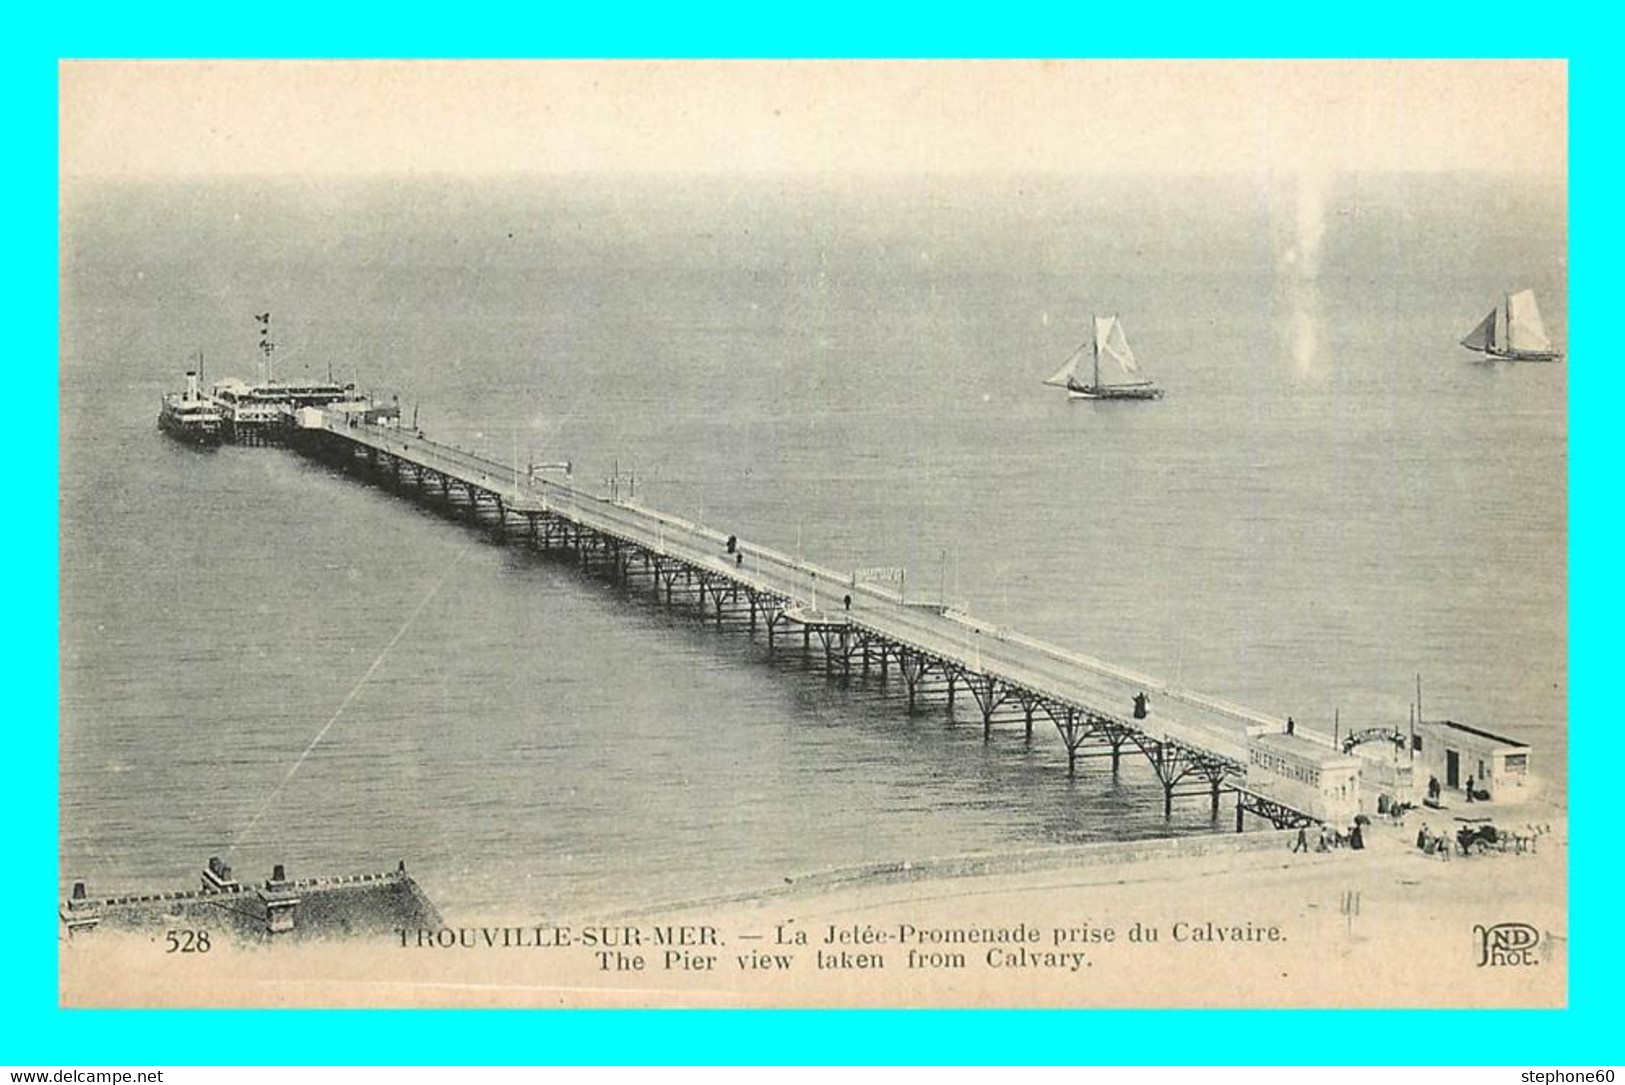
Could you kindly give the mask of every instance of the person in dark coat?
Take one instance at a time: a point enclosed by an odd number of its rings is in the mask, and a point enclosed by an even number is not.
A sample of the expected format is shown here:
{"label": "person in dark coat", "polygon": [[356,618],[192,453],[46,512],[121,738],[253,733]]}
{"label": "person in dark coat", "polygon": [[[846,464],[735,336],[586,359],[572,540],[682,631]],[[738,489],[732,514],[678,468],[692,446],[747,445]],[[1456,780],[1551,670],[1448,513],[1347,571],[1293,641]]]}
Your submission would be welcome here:
{"label": "person in dark coat", "polygon": [[1301,851],[1306,852],[1309,850],[1306,827],[1300,826],[1298,830],[1297,836],[1291,850],[1294,854]]}

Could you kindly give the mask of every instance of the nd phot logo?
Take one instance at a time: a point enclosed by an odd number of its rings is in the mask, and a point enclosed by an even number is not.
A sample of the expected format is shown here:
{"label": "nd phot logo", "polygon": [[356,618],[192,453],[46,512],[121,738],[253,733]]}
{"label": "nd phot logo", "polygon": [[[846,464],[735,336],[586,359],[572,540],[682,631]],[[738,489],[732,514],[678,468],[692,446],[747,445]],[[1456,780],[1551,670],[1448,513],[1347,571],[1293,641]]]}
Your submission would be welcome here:
{"label": "nd phot logo", "polygon": [[1539,963],[1536,952],[1541,936],[1537,928],[1525,923],[1510,922],[1491,926],[1475,925],[1473,931],[1479,942],[1479,967],[1531,966]]}

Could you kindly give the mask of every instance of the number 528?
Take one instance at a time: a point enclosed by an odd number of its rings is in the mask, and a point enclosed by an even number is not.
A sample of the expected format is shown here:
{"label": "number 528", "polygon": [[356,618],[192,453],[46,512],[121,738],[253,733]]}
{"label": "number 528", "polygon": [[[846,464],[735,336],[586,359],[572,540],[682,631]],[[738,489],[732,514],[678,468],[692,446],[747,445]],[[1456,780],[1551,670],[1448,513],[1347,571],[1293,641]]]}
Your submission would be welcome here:
{"label": "number 528", "polygon": [[209,931],[205,929],[195,930],[182,929],[166,931],[166,953],[208,953],[211,947]]}

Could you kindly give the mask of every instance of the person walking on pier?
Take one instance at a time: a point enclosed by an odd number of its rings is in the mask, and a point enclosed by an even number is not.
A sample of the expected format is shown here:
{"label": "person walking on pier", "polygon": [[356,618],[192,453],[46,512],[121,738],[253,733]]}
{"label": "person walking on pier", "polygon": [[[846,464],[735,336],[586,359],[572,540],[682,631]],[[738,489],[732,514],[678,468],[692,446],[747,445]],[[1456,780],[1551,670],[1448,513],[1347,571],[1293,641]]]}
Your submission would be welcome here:
{"label": "person walking on pier", "polygon": [[850,612],[852,601],[852,596],[849,594],[845,594],[843,601],[845,610]]}
{"label": "person walking on pier", "polygon": [[1307,853],[1309,849],[1306,826],[1300,826],[1295,841],[1290,851],[1295,854],[1301,851]]}

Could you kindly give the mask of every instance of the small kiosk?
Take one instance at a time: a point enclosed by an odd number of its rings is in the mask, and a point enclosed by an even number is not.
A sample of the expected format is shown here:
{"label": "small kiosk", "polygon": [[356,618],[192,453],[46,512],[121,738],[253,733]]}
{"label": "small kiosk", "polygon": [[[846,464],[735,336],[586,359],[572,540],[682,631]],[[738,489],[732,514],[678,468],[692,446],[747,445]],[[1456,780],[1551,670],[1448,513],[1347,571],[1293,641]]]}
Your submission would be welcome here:
{"label": "small kiosk", "polygon": [[1469,778],[1476,793],[1486,793],[1489,801],[1516,801],[1528,797],[1532,789],[1530,770],[1531,749],[1528,744],[1452,720],[1425,720],[1416,725],[1412,752],[1416,759],[1418,780],[1436,779],[1446,792],[1453,792],[1464,799]]}
{"label": "small kiosk", "polygon": [[1249,790],[1337,827],[1349,825],[1361,808],[1360,781],[1362,762],[1358,757],[1342,753],[1332,747],[1296,734],[1270,733],[1250,737],[1246,785]]}

